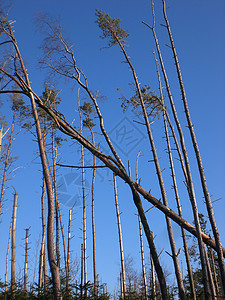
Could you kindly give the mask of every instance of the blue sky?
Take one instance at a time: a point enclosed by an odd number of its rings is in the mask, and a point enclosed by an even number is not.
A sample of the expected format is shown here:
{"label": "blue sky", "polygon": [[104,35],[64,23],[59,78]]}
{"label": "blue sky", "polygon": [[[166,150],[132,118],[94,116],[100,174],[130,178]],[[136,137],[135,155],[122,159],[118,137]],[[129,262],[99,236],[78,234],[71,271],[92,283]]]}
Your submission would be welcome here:
{"label": "blue sky", "polygon": [[[78,63],[88,78],[90,88],[98,91],[107,98],[100,103],[106,129],[110,132],[125,166],[130,160],[133,174],[135,178],[135,161],[138,150],[142,151],[139,164],[139,173],[143,187],[151,191],[154,196],[161,198],[153,164],[147,163],[151,158],[148,140],[144,137],[145,129],[133,122],[136,116],[130,112],[123,114],[120,104],[118,88],[128,97],[132,95],[129,85],[132,80],[131,74],[118,48],[103,49],[106,42],[99,38],[100,31],[95,23],[95,8],[108,12],[113,17],[121,18],[123,29],[128,30],[129,34],[127,51],[136,69],[140,84],[149,84],[153,90],[158,91],[154,59],[151,51],[155,48],[151,32],[141,22],[152,23],[151,6],[150,1],[117,1],[70,1],[26,1],[16,1],[10,12],[10,19],[15,20],[15,32],[21,52],[27,67],[32,86],[37,94],[41,94],[43,90],[46,74],[38,68],[37,57],[41,55],[39,47],[43,38],[34,22],[36,12],[45,11],[60,18],[63,27],[73,42]],[[193,122],[201,153],[212,200],[223,198],[214,203],[215,215],[223,243],[225,245],[224,219],[225,203],[225,187],[224,183],[225,173],[225,141],[224,137],[225,121],[224,114],[225,110],[224,91],[225,56],[224,18],[225,6],[224,1],[192,1],[167,1],[168,14],[178,54]],[[37,246],[40,236],[40,202],[41,168],[39,158],[36,157],[38,148],[31,135],[20,132],[13,141],[13,153],[19,157],[16,165],[20,167],[13,180],[8,183],[5,208],[11,207],[13,186],[18,190],[19,198],[17,229],[17,250],[18,270],[23,264],[23,248],[25,229],[30,226],[30,271],[32,276]],[[96,186],[96,223],[97,245],[97,266],[98,272],[103,281],[108,283],[111,291],[116,286],[119,269],[119,250],[113,193],[112,174],[106,171],[98,171]],[[161,1],[155,1],[157,29],[172,91],[186,137],[186,143],[189,151],[198,204],[200,212],[205,213],[201,189],[195,160],[185,119],[171,51],[166,45],[168,41],[165,28],[159,25],[163,23]],[[124,241],[124,250],[126,255],[130,254],[134,258],[136,267],[140,269],[140,256],[137,218],[129,190],[123,182],[118,179],[118,190]],[[77,86],[59,79],[54,85],[61,91],[62,104],[60,108],[68,119],[78,121],[77,109]],[[156,236],[156,245],[159,250],[170,251],[163,214],[154,209],[147,214],[151,228]],[[138,144],[121,152],[121,141],[115,140],[115,129],[122,124],[133,130],[139,138]],[[72,244],[73,257],[80,257],[81,230],[81,207],[76,206],[73,222],[73,232],[74,236]],[[153,132],[159,155],[164,157],[160,160],[161,168],[168,168],[162,131],[162,119],[153,123]],[[1,218],[1,232],[2,236],[0,264],[2,265],[0,276],[4,275],[5,269],[4,265],[11,208]],[[68,142],[60,151],[60,160],[66,164],[79,164],[79,147]],[[88,279],[92,281],[91,234],[91,225],[90,220],[91,210],[89,194],[87,211],[88,233]],[[182,176],[178,170],[184,217],[192,223],[191,210],[182,182]],[[169,176],[164,175],[170,206],[176,210],[173,194],[170,188],[171,184]],[[181,247],[180,229],[174,225],[177,248]],[[170,258],[164,251],[161,257],[162,264],[171,266]],[[67,225],[68,206],[63,206],[62,210],[66,229]],[[71,170],[59,169],[59,177],[64,178]],[[10,122],[11,114],[6,104],[2,109]],[[145,240],[146,259],[149,251]],[[74,177],[79,176],[78,171],[72,171]],[[90,182],[90,177],[87,173],[87,187]],[[86,153],[86,160],[92,159],[90,155]],[[147,210],[149,205],[144,202]]]}

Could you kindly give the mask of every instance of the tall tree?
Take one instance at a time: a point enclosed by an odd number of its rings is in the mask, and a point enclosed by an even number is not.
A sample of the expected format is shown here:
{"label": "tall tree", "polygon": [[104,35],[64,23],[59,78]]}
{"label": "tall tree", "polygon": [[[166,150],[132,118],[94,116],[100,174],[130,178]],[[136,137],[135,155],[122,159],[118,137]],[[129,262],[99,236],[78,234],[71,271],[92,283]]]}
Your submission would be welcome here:
{"label": "tall tree", "polygon": [[180,86],[184,108],[185,113],[187,120],[192,142],[196,157],[198,165],[199,172],[206,205],[210,222],[215,240],[218,255],[219,265],[223,286],[224,294],[225,292],[225,267],[223,255],[222,246],[219,233],[215,219],[214,215],[213,208],[208,189],[207,184],[206,178],[202,161],[200,152],[195,133],[193,124],[192,122],[187,99],[181,71],[177,54],[173,38],[171,29],[168,18],[166,12],[166,5],[165,0],[162,0],[163,6],[163,12],[170,41],[176,68]]}
{"label": "tall tree", "polygon": [[[108,38],[109,40],[108,46],[118,45],[120,48],[122,53],[132,72],[133,78],[135,83],[136,93],[137,94],[133,97],[137,97],[140,102],[140,104],[144,118],[144,123],[146,127],[148,136],[150,143],[151,148],[153,155],[155,165],[161,192],[164,205],[168,207],[168,204],[166,192],[157,154],[154,140],[148,115],[144,101],[143,93],[146,91],[142,89],[139,83],[136,72],[132,63],[125,49],[125,42],[128,35],[126,31],[125,31],[120,27],[118,19],[113,19],[107,14],[103,12],[97,10],[96,14],[97,18],[97,22],[99,26],[103,33],[102,38]],[[181,274],[177,252],[173,232],[172,226],[170,218],[166,216],[167,229],[172,252],[172,257],[173,259],[178,286],[179,292],[181,299],[186,299],[184,286]]]}

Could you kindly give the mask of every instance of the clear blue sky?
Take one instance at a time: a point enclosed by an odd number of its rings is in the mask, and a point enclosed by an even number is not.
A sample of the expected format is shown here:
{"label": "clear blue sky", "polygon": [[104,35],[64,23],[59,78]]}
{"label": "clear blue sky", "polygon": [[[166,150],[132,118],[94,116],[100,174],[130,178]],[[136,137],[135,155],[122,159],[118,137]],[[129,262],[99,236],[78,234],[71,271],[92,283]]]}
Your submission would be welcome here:
{"label": "clear blue sky", "polygon": [[[150,1],[119,0],[111,1],[70,1],[28,1],[20,0],[11,8],[10,19],[16,20],[15,32],[21,52],[25,61],[33,88],[38,95],[42,93],[46,75],[39,70],[37,59],[40,54],[39,48],[42,38],[33,21],[36,12],[45,11],[60,18],[62,25],[73,42],[78,63],[88,78],[90,88],[101,92],[107,99],[99,104],[104,116],[106,129],[111,132],[111,137],[115,140],[115,130],[124,123],[126,127],[131,126],[139,137],[138,144],[123,151],[118,147],[125,144],[116,141],[118,151],[126,166],[129,159],[131,161],[133,177],[135,177],[135,160],[139,149],[143,153],[140,159],[139,173],[143,186],[155,196],[160,197],[154,166],[147,161],[151,159],[148,140],[144,137],[145,129],[132,122],[135,117],[132,113],[122,113],[119,100],[120,94],[116,88],[120,88],[126,96],[130,96],[131,92],[128,84],[133,80],[126,64],[121,63],[123,58],[118,48],[102,49],[106,43],[99,38],[100,32],[95,22],[95,9],[100,9],[122,20],[122,26],[130,33],[127,50],[136,69],[141,84],[148,84],[158,92],[157,80],[152,50],[155,48],[151,32],[141,22],[152,23],[151,6]],[[168,14],[182,70],[191,113],[205,169],[209,190],[213,200],[222,199],[214,203],[215,215],[224,246],[225,244],[224,218],[225,206],[225,160],[224,156],[225,150],[225,103],[224,99],[225,93],[224,80],[225,76],[225,22],[224,18],[225,2],[221,0],[213,1],[167,1]],[[17,271],[23,266],[24,229],[31,226],[30,233],[30,255],[29,260],[31,276],[33,271],[37,246],[40,241],[41,223],[40,216],[41,166],[36,154],[38,149],[31,135],[21,132],[13,142],[13,154],[19,157],[16,164],[20,169],[16,171],[14,179],[8,183],[6,209],[12,204],[12,185],[18,190],[19,198],[17,229]],[[97,270],[103,281],[108,283],[110,290],[116,287],[119,270],[119,248],[117,232],[111,172],[98,171],[96,186],[96,224],[97,246]],[[119,196],[125,255],[129,254],[134,258],[136,265],[140,270],[140,257],[137,219],[130,192],[124,183],[118,179]],[[182,115],[183,109],[171,51],[166,45],[168,41],[165,29],[158,24],[163,23],[161,1],[156,1],[155,6],[158,37],[161,41],[161,47],[170,80],[171,87],[178,111]],[[63,101],[61,109],[69,121],[78,121],[78,116],[75,110],[77,106],[77,87],[60,80],[56,84],[56,88],[62,90],[60,95]],[[156,247],[170,252],[163,214],[152,209],[148,216],[151,228],[156,236]],[[187,136],[187,145],[190,149],[191,163],[198,204],[200,212],[205,213],[199,178],[187,128],[185,118],[181,116],[182,125]],[[0,253],[1,277],[5,272],[5,257],[11,208],[1,218],[1,245]],[[78,205],[75,211],[72,228],[74,237],[72,243],[73,258],[80,256],[81,232],[81,209]],[[60,153],[60,161],[71,164],[79,164],[78,145],[63,147]],[[88,279],[92,281],[91,215],[90,196],[89,194],[87,211],[88,241]],[[162,119],[153,124],[153,130],[159,155],[165,157],[165,144],[161,136],[162,130]],[[191,210],[185,192],[181,192],[184,216],[192,223]],[[171,208],[176,209],[172,192],[170,179],[167,175],[165,182]],[[171,259],[164,251],[161,257],[162,264],[171,267]],[[178,248],[181,247],[180,229],[174,224],[174,230]],[[68,207],[62,207],[66,231]],[[59,175],[63,178],[72,171],[59,169]],[[11,114],[7,106],[3,106],[3,111],[10,121]],[[167,159],[160,159],[161,168],[168,168]],[[149,253],[145,240],[146,259]],[[91,181],[87,174],[87,187]],[[181,177],[179,184],[182,190],[183,185]],[[90,155],[86,154],[86,160],[91,159]],[[73,171],[73,176],[78,176],[77,171]],[[150,206],[145,204],[146,209]]]}

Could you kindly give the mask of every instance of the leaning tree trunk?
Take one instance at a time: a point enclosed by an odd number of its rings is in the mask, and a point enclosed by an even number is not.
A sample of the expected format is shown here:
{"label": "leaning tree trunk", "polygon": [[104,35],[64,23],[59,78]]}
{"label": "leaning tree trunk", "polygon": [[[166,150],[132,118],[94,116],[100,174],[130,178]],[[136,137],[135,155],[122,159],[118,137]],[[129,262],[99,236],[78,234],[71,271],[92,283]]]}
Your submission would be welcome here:
{"label": "leaning tree trunk", "polygon": [[[115,34],[114,36],[117,41],[132,72],[135,83],[143,113],[146,127],[153,155],[156,171],[159,183],[163,201],[163,204],[168,208],[168,203],[164,183],[161,172],[158,159],[151,128],[146,110],[141,90],[135,70],[126,52],[124,47],[121,42]],[[168,234],[172,253],[172,257],[174,265],[176,277],[178,285],[179,293],[181,299],[186,299],[185,290],[183,281],[179,264],[178,256],[172,228],[171,219],[166,215],[166,221]]]}
{"label": "leaning tree trunk", "polygon": [[114,189],[115,203],[117,220],[118,228],[119,239],[120,251],[121,270],[121,276],[122,282],[121,284],[123,292],[122,296],[122,300],[126,298],[126,280],[125,271],[124,254],[123,248],[122,233],[120,218],[120,215],[118,203],[117,187],[116,182],[116,177],[114,173],[113,175],[114,185]]}
{"label": "leaning tree trunk", "polygon": [[172,110],[174,118],[176,124],[180,139],[181,146],[185,162],[186,172],[187,170],[188,183],[188,187],[189,195],[192,207],[193,214],[196,228],[199,249],[201,261],[203,275],[204,287],[205,295],[206,299],[210,299],[210,289],[207,268],[207,264],[206,259],[204,253],[204,248],[202,236],[201,231],[200,221],[199,221],[197,205],[191,173],[187,151],[185,144],[183,132],[181,128],[175,107],[169,84],[168,78],[166,72],[163,61],[158,41],[155,30],[155,18],[153,1],[152,0],[153,23],[152,27],[145,23],[152,31],[157,49],[158,54],[162,71],[166,85],[167,92]]}
{"label": "leaning tree trunk", "polygon": [[[144,299],[148,299],[148,294],[147,286],[146,273],[145,268],[144,251],[143,242],[142,231],[141,220],[139,214],[138,216],[139,229],[140,243],[141,252],[142,270],[143,285],[144,289]],[[137,156],[136,163],[136,181],[138,184],[138,159],[140,154],[140,150]],[[129,167],[129,173],[131,177],[130,171],[130,169]]]}
{"label": "leaning tree trunk", "polygon": [[49,172],[45,151],[45,148],[43,144],[43,140],[38,116],[35,102],[34,95],[32,91],[27,71],[24,64],[15,38],[10,23],[7,24],[8,30],[8,34],[14,46],[15,50],[17,54],[23,76],[17,74],[20,85],[24,86],[28,91],[27,95],[29,96],[31,102],[31,106],[34,119],[36,127],[37,138],[38,142],[39,150],[46,186],[48,198],[48,215],[47,234],[47,238],[48,256],[50,268],[52,276],[53,286],[53,290],[55,299],[62,299],[61,294],[59,269],[56,263],[55,255],[54,232],[54,195],[51,182],[51,178]]}
{"label": "leaning tree trunk", "polygon": [[[177,184],[172,154],[169,136],[167,122],[166,113],[166,109],[164,105],[163,95],[162,90],[161,80],[158,66],[158,62],[154,51],[154,54],[156,65],[159,84],[161,103],[163,107],[163,117],[165,133],[167,145],[168,154],[169,158],[171,174],[173,183],[173,187],[175,195],[177,206],[179,216],[183,218],[182,213],[180,201]],[[189,281],[192,299],[196,300],[196,296],[194,282],[192,270],[190,260],[187,242],[185,230],[181,227],[181,235],[182,233],[183,244],[185,255],[187,267]],[[178,148],[178,153],[180,153],[180,158],[182,164],[183,161],[180,151],[179,150],[179,145]],[[185,167],[183,166],[184,174],[185,176],[186,172]],[[175,139],[176,141],[176,136]]]}
{"label": "leaning tree trunk", "polygon": [[162,0],[163,4],[163,11],[167,29],[170,40],[171,46],[173,53],[175,64],[177,71],[182,97],[185,113],[187,120],[190,133],[196,157],[200,175],[206,205],[210,222],[215,240],[217,249],[219,266],[224,293],[225,293],[225,266],[223,256],[222,246],[213,211],[213,207],[208,190],[206,179],[200,153],[191,118],[188,106],[186,94],[184,86],[180,67],[176,50],[173,39],[171,30],[168,19],[166,13],[166,5],[164,0]]}

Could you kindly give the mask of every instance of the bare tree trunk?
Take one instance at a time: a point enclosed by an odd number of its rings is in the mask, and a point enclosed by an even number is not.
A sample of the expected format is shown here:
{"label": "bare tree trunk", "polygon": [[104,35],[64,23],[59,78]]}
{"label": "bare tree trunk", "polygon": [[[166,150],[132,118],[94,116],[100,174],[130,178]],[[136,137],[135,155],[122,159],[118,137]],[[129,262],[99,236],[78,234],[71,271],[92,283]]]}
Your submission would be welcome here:
{"label": "bare tree trunk", "polygon": [[204,244],[204,249],[207,263],[207,267],[209,279],[209,282],[211,291],[211,295],[212,299],[216,299],[217,297],[214,283],[212,273],[210,264],[207,251],[206,247]]}
{"label": "bare tree trunk", "polygon": [[[161,99],[163,107],[163,116],[165,132],[166,137],[167,147],[170,165],[171,172],[173,183],[173,187],[177,204],[178,213],[180,217],[183,217],[182,214],[181,206],[180,201],[176,179],[175,171],[173,161],[172,153],[170,143],[169,135],[168,131],[166,113],[166,109],[164,105],[163,95],[162,91],[161,80],[158,66],[158,62],[156,56],[154,51],[154,53],[155,59],[158,77],[160,94]],[[182,236],[185,255],[190,286],[191,294],[192,299],[196,300],[196,296],[194,283],[192,270],[190,260],[187,243],[186,235],[185,231],[181,226],[181,232]],[[183,162],[182,157],[180,157],[181,162]],[[184,168],[185,172],[187,171]]]}
{"label": "bare tree trunk", "polygon": [[[142,229],[140,215],[138,215],[139,228],[140,244],[141,252],[142,270],[143,283],[144,289],[144,299],[148,299],[147,283],[146,276],[145,268],[144,253],[143,241],[142,234]],[[137,156],[136,163],[136,181],[138,184],[138,159],[140,154],[140,150]],[[130,169],[129,167],[129,169],[129,172],[131,178]]]}
{"label": "bare tree trunk", "polygon": [[81,244],[81,274],[80,293],[81,299],[83,299],[83,268],[84,262],[83,258],[84,254],[83,248],[83,244]]}
{"label": "bare tree trunk", "polygon": [[[126,52],[124,47],[121,42],[115,34],[113,33],[115,38],[117,41],[132,72],[136,87],[140,101],[147,131],[153,155],[157,174],[161,192],[163,201],[163,203],[167,208],[168,206],[166,192],[160,168],[156,150],[150,124],[148,118],[143,98],[142,94],[135,70]],[[178,285],[179,293],[181,299],[186,299],[185,290],[182,277],[181,274],[176,246],[173,234],[172,224],[171,223],[171,219],[166,216],[167,229],[171,248],[173,261],[175,270],[176,277]]]}
{"label": "bare tree trunk", "polygon": [[24,287],[23,289],[25,293],[27,290],[27,277],[28,261],[28,248],[29,250],[28,246],[29,230],[29,228],[27,228],[26,231],[25,246],[25,258],[24,273]]}
{"label": "bare tree trunk", "polygon": [[62,236],[63,245],[64,255],[64,261],[66,274],[66,278],[70,277],[69,276],[68,272],[67,257],[66,241],[65,237],[63,223],[61,214],[60,205],[59,207],[59,202],[57,201],[58,212],[59,216],[60,224]]}
{"label": "bare tree trunk", "polygon": [[123,249],[122,232],[120,218],[119,208],[118,203],[117,188],[116,181],[116,177],[113,173],[114,185],[115,202],[117,219],[118,229],[119,239],[120,251],[121,269],[121,274],[123,290],[123,298],[127,297],[126,296],[126,279],[125,272],[124,255]]}
{"label": "bare tree trunk", "polygon": [[3,202],[4,193],[5,189],[5,185],[7,174],[9,162],[10,157],[10,153],[12,142],[14,129],[15,117],[15,113],[14,111],[13,116],[11,130],[9,137],[9,142],[7,147],[5,160],[4,165],[2,181],[1,187],[0,200],[0,216],[1,214],[1,213]]}
{"label": "bare tree trunk", "polygon": [[213,207],[208,190],[206,179],[203,166],[199,149],[190,115],[184,86],[180,67],[176,50],[173,39],[171,30],[168,19],[166,13],[166,7],[165,0],[162,0],[163,4],[163,8],[164,18],[166,22],[167,29],[170,40],[171,46],[173,53],[176,68],[180,85],[180,89],[182,94],[182,98],[189,129],[193,145],[197,161],[201,180],[206,205],[210,222],[213,232],[216,244],[218,256],[219,265],[224,292],[225,294],[225,266],[223,256],[222,246],[213,211]]}
{"label": "bare tree trunk", "polygon": [[196,229],[198,241],[200,255],[203,275],[205,295],[206,299],[210,299],[210,291],[206,259],[204,254],[203,243],[201,232],[201,228],[198,215],[198,211],[197,206],[194,189],[189,162],[187,151],[185,144],[184,137],[179,121],[173,100],[169,84],[161,53],[158,41],[155,30],[155,22],[154,5],[152,0],[153,23],[152,27],[145,23],[148,27],[152,30],[155,41],[162,71],[166,85],[167,92],[172,110],[174,118],[176,124],[180,139],[181,146],[184,157],[187,174],[188,180],[188,187],[189,195],[192,207],[193,213]]}
{"label": "bare tree trunk", "polygon": [[10,242],[11,238],[12,226],[13,219],[11,219],[9,232],[9,236],[7,249],[6,258],[6,265],[5,280],[5,294],[7,291],[8,285],[7,281],[8,271],[8,260],[10,248]]}
{"label": "bare tree trunk", "polygon": [[221,296],[219,295],[219,291],[218,282],[216,274],[215,262],[213,250],[209,247],[208,246],[208,250],[211,258],[212,271],[214,282],[216,293],[217,297]]}
{"label": "bare tree trunk", "polygon": [[140,242],[141,252],[142,268],[143,285],[144,287],[144,299],[148,299],[147,283],[146,278],[145,266],[144,255],[143,241],[142,234],[142,230],[140,217],[138,214],[139,228]]}
{"label": "bare tree trunk", "polygon": [[[94,284],[94,299],[97,299],[98,295],[97,284],[97,278],[96,259],[96,245],[95,226],[95,200],[94,189],[95,179],[96,167],[95,169],[96,163],[96,158],[94,154],[93,157],[93,163],[94,169],[93,167],[92,182],[92,228],[93,246],[93,266]],[[92,144],[95,146],[94,134],[92,129],[90,127],[90,129],[92,136]]]}
{"label": "bare tree trunk", "polygon": [[14,193],[13,216],[12,214],[12,228],[11,245],[11,286],[12,294],[14,294],[15,290],[15,282],[16,284],[15,277],[15,271],[16,253],[16,226],[17,208],[17,201],[18,195],[16,191]]}
{"label": "bare tree trunk", "polygon": [[[81,153],[82,171],[82,190],[83,208],[83,245],[84,257],[83,255],[84,262],[84,266],[83,264],[84,270],[84,276],[85,294],[85,298],[87,295],[86,285],[87,283],[87,257],[86,250],[87,252],[86,245],[87,238],[86,235],[86,204],[85,185],[85,179],[84,160],[84,149],[82,144],[81,146]],[[80,119],[80,133],[82,136],[83,127],[81,111],[80,109],[79,94],[78,95],[78,107]]]}
{"label": "bare tree trunk", "polygon": [[[42,239],[40,252],[39,265],[39,270],[38,285],[39,293],[41,292],[43,285],[43,281],[44,265],[44,256],[45,244],[46,236],[45,231],[44,231],[42,235]],[[44,225],[44,230],[45,230],[45,226]]]}
{"label": "bare tree trunk", "polygon": [[52,176],[53,187],[54,191],[55,201],[55,210],[56,228],[56,252],[57,264],[60,269],[60,264],[61,258],[59,246],[60,239],[59,234],[59,208],[58,204],[57,187],[56,180],[57,182],[56,172],[56,168],[57,152],[57,148],[55,145],[55,129],[52,127],[52,168],[53,169]]}
{"label": "bare tree trunk", "polygon": [[156,294],[156,284],[155,273],[155,269],[153,260],[151,255],[150,254],[151,267],[151,271],[152,287],[152,299],[156,300],[157,299]]}

